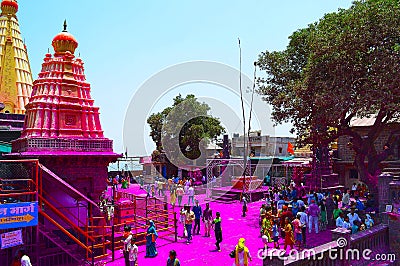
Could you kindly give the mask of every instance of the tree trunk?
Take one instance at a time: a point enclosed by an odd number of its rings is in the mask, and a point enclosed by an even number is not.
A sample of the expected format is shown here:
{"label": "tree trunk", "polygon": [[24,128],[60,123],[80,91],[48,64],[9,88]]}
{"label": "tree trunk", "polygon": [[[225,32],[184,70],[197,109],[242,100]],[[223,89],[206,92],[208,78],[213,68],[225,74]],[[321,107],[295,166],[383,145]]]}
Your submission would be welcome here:
{"label": "tree trunk", "polygon": [[375,157],[371,157],[368,162],[368,166],[366,165],[365,158],[368,157],[364,154],[356,154],[355,159],[355,165],[358,171],[360,176],[360,180],[366,184],[368,188],[370,193],[374,196],[375,207],[379,206],[378,205],[379,200],[378,187],[378,177],[380,173],[379,164],[379,159]]}

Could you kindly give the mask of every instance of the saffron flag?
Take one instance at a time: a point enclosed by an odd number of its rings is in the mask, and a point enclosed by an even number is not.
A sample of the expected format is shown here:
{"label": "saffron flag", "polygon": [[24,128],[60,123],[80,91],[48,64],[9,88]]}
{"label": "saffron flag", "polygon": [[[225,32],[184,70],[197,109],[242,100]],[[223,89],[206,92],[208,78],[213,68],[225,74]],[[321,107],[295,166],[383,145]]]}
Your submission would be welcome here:
{"label": "saffron flag", "polygon": [[289,152],[287,153],[294,155],[294,148],[293,143],[292,145],[289,141],[288,144],[287,152]]}

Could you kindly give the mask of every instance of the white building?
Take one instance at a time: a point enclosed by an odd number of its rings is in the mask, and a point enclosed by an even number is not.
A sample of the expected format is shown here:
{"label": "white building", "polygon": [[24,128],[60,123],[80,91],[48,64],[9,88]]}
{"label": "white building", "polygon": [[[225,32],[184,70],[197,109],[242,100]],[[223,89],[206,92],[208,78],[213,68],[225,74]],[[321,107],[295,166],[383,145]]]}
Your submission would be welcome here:
{"label": "white building", "polygon": [[[261,131],[255,131],[251,132],[249,138],[246,137],[246,142],[248,139],[248,153],[253,155],[257,157],[268,156],[291,156],[287,150],[289,141],[294,147],[295,143],[295,138],[291,137],[278,137],[266,135],[261,135]],[[239,137],[239,134],[234,134],[232,139],[231,150],[232,156],[244,156],[244,150],[243,135]]]}

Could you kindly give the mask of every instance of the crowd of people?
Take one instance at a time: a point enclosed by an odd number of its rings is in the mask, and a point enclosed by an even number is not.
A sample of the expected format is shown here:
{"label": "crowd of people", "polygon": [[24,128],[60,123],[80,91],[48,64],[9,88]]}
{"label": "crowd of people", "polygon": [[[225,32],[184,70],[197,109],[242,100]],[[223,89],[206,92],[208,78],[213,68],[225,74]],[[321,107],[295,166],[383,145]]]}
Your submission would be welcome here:
{"label": "crowd of people", "polygon": [[[138,254],[139,250],[136,244],[136,237],[135,237],[131,227],[127,225],[124,228],[124,232],[122,241],[123,243],[123,247],[122,251],[124,256],[125,266],[138,266]],[[145,242],[146,242],[145,246],[146,258],[155,258],[158,254],[156,243],[158,236],[157,230],[154,221],[150,220],[148,222],[148,226],[145,237]],[[180,262],[178,258],[177,259],[177,254],[175,250],[171,250],[169,253],[169,256],[166,263],[167,266],[180,266]]]}
{"label": "crowd of people", "polygon": [[[307,241],[307,234],[317,234],[328,229],[341,228],[348,230],[353,234],[370,228],[375,224],[373,217],[375,209],[375,204],[373,196],[369,194],[366,186],[362,184],[354,184],[352,188],[330,192],[316,191],[310,190],[302,185],[296,185],[293,181],[289,186],[274,187],[270,186],[264,197],[259,214],[260,235],[264,244],[264,248],[272,247],[285,250],[309,248]],[[222,230],[222,220],[220,212],[213,213],[208,202],[203,210],[195,196],[194,187],[195,180],[191,178],[181,178],[175,177],[170,179],[156,178],[154,184],[145,184],[142,178],[138,179],[140,187],[146,191],[148,197],[160,196],[166,198],[166,191],[170,196],[170,204],[173,209],[179,205],[179,220],[182,226],[182,237],[189,246],[195,236],[200,234],[201,228],[204,228],[204,237],[211,237],[211,231],[214,231],[216,251],[221,251],[220,245],[223,239]],[[247,265],[251,259],[250,251],[245,246],[245,241],[242,237],[230,255],[234,259],[234,265]],[[146,238],[146,257],[152,257],[157,256],[156,242],[157,236],[156,226],[150,220]],[[175,250],[172,250],[166,265],[180,265]],[[242,217],[246,217],[248,200],[243,196],[242,205]],[[137,259],[137,255],[130,255],[130,249],[127,245],[126,262]],[[131,246],[137,254],[137,248],[132,241]]]}
{"label": "crowd of people", "polygon": [[[338,190],[331,193],[319,191],[310,191],[306,194],[306,189],[302,185],[297,187],[293,182],[288,187],[284,186],[280,187],[270,187],[268,191],[265,195],[264,201],[260,209],[259,217],[260,233],[266,249],[268,247],[268,243],[273,242],[273,248],[280,248],[279,239],[283,239],[283,248],[286,252],[287,247],[302,249],[307,247],[307,235],[313,232],[317,234],[321,231],[325,231],[328,227],[333,228],[343,228],[350,231],[353,234],[369,228],[375,224],[372,216],[375,212],[375,208],[373,196],[369,194],[365,185],[355,185],[351,189]],[[365,204],[360,197],[366,197]]]}

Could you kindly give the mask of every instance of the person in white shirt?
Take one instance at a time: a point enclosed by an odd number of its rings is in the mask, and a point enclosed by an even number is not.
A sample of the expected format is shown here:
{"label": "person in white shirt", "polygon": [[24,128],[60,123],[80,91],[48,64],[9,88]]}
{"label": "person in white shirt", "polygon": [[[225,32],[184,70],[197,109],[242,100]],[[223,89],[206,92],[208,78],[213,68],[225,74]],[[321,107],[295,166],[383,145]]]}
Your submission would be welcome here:
{"label": "person in white shirt", "polygon": [[300,210],[297,214],[298,215],[300,215],[300,222],[302,226],[301,228],[302,232],[302,243],[305,248],[306,244],[306,234],[308,223],[308,215],[307,215],[305,206],[300,207],[302,208],[299,207],[299,211]]}
{"label": "person in white shirt", "polygon": [[298,199],[297,202],[298,207],[299,211],[301,208],[305,206],[305,204],[303,200],[302,199]]}
{"label": "person in white shirt", "polygon": [[348,229],[346,230],[351,230],[351,225],[349,221],[349,217],[347,216],[346,215],[345,220],[343,224],[343,228]]}
{"label": "person in white shirt", "polygon": [[275,202],[279,201],[280,197],[278,192],[275,192],[274,195],[274,200]]}
{"label": "person in white shirt", "polygon": [[351,196],[354,196],[357,189],[357,184],[355,183],[353,183],[351,190]]}
{"label": "person in white shirt", "polygon": [[190,186],[188,190],[188,204],[189,206],[191,201],[193,206],[194,204],[194,187],[192,186]]}
{"label": "person in white shirt", "polygon": [[351,212],[348,214],[347,215],[349,219],[350,225],[353,226],[354,221],[357,220],[361,222],[361,220],[358,215],[359,214],[355,213],[355,207],[351,207]]}
{"label": "person in white shirt", "polygon": [[32,264],[31,264],[29,256],[27,256],[26,252],[23,250],[19,250],[18,253],[21,258],[21,266],[32,266]]}
{"label": "person in white shirt", "polygon": [[188,195],[188,189],[189,191],[190,182],[188,178],[185,183],[184,190],[186,195],[187,193]]}
{"label": "person in white shirt", "polygon": [[184,193],[184,192],[183,188],[181,184],[180,184],[177,186],[176,193],[178,201],[178,206],[182,206],[182,201]]}
{"label": "person in white shirt", "polygon": [[342,201],[342,206],[341,206],[342,208],[349,205],[350,201],[350,191],[348,190],[345,191],[347,192],[343,194]]}
{"label": "person in white shirt", "polygon": [[121,240],[123,243],[123,251],[125,266],[130,266],[129,258],[129,254],[131,247],[131,243],[133,236],[131,232],[131,226],[127,225],[124,228],[123,239]]}
{"label": "person in white shirt", "polygon": [[336,219],[336,227],[339,228],[344,228],[344,216],[342,212],[338,215],[340,216]]}
{"label": "person in white shirt", "polygon": [[129,250],[129,260],[130,266],[135,266],[137,262],[138,256],[138,248],[136,244],[135,245],[136,239],[137,238],[133,237],[132,236],[131,243]]}

